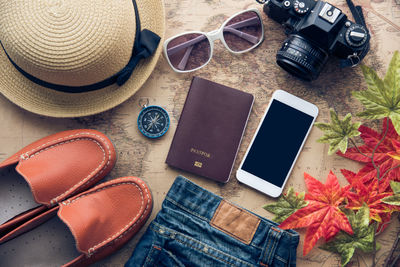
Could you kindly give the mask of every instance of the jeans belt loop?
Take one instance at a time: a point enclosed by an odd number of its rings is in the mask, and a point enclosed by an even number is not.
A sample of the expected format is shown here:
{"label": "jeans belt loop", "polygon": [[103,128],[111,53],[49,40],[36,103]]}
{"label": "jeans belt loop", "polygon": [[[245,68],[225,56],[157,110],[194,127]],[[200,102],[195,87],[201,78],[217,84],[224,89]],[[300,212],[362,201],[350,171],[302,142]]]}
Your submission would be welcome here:
{"label": "jeans belt loop", "polygon": [[266,240],[264,244],[262,253],[260,259],[260,265],[265,266],[265,265],[269,266],[273,266],[272,265],[276,250],[279,244],[280,239],[282,235],[282,230],[276,227],[272,226],[271,226],[268,232]]}

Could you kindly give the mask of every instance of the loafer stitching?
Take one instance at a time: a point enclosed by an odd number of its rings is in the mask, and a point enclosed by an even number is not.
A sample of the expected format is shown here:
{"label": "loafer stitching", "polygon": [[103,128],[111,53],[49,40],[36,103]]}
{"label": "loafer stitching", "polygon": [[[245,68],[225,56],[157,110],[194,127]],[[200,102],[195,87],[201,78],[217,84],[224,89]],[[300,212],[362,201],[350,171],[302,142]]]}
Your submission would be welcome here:
{"label": "loafer stitching", "polygon": [[[111,152],[108,145],[106,145],[108,150],[108,158],[106,164],[105,163],[103,167],[99,172],[99,169],[106,159],[106,153],[104,149],[100,143],[95,140],[86,138],[81,138],[82,140],[84,139],[92,141],[98,145],[102,151],[103,153],[103,158],[99,165],[88,175],[82,180],[81,180],[76,184],[66,191],[60,195],[51,200],[51,203],[54,204],[58,201],[59,198],[63,199],[69,194],[76,190],[82,185],[86,185],[103,173],[105,169],[107,169],[110,163],[111,159]],[[74,139],[77,140],[81,140],[79,139]]]}
{"label": "loafer stitching", "polygon": [[[42,152],[60,145],[80,140],[89,140],[95,142],[101,149],[103,153],[103,159],[100,164],[96,168],[96,169],[87,176],[82,180],[81,180],[63,193],[56,197],[51,200],[49,204],[53,205],[58,202],[58,198],[64,197],[68,194],[74,191],[84,183],[85,185],[87,184],[104,172],[105,169],[109,166],[111,159],[111,151],[109,146],[106,140],[102,137],[96,134],[91,133],[87,132],[83,132],[81,133],[75,134],[53,140],[39,146],[23,154],[19,157],[23,160],[26,160],[32,158]],[[105,151],[102,145],[98,141],[88,138],[78,138],[66,141],[62,141],[69,138],[74,138],[82,135],[88,135],[95,136],[102,140],[107,148],[109,156],[107,162],[103,167],[97,174],[90,178],[96,171],[98,171],[99,167],[104,163],[106,155]],[[42,149],[33,154],[31,155],[29,154],[37,150]],[[56,143],[50,147],[46,147],[52,143]],[[47,148],[43,149],[43,147]]]}
{"label": "loafer stitching", "polygon": [[[145,214],[149,206],[150,202],[150,198],[149,193],[146,186],[143,182],[137,180],[135,181],[139,183],[144,187],[146,194],[148,198],[145,209],[141,214],[139,218],[136,222],[132,224],[132,222],[136,220],[139,215],[137,215],[127,224],[119,231],[115,234],[101,242],[88,249],[88,257],[92,256],[96,251],[97,248],[102,246],[103,244],[109,242],[111,239],[112,241],[110,244],[115,242],[120,239],[130,231],[134,226],[142,221]],[[141,188],[135,183],[131,182],[122,182],[106,186],[82,195],[76,198],[71,200],[64,201],[60,204],[66,205],[65,206],[69,205],[83,197],[106,189],[112,187],[125,184],[130,184],[135,185],[138,189],[140,193],[142,199],[140,210],[143,208],[144,202],[143,192]],[[133,224],[130,226],[128,225]]]}
{"label": "loafer stitching", "polygon": [[90,135],[95,136],[99,138],[104,141],[105,139],[99,135],[88,132],[82,132],[80,133],[74,134],[60,138],[50,141],[35,148],[30,150],[30,151],[23,153],[22,155],[26,154],[30,155],[29,154],[36,150],[40,149],[49,145],[53,143],[55,144],[69,138],[73,138],[82,135]]}
{"label": "loafer stitching", "polygon": [[[145,189],[148,200],[145,208],[136,222],[132,224],[132,222],[136,220],[138,216],[137,216],[133,219],[118,232],[111,237],[110,237],[105,240],[94,246],[88,250],[89,254],[89,256],[93,255],[100,246],[101,249],[101,246],[105,243],[110,242],[110,244],[114,243],[120,239],[124,236],[129,232],[131,231],[131,229],[143,220],[146,213],[148,209],[150,200],[149,195],[147,191],[147,189]],[[144,202],[143,193],[141,189],[136,185],[135,185],[139,190],[141,195],[142,201],[141,208],[139,209],[142,209]],[[128,225],[133,224],[130,226]]]}

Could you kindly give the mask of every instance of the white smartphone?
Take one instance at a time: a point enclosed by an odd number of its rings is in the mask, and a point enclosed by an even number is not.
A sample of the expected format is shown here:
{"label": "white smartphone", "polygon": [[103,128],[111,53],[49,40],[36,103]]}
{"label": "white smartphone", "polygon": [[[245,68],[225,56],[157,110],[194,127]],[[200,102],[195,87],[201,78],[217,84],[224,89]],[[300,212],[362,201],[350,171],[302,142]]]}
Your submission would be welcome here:
{"label": "white smartphone", "polygon": [[241,164],[237,171],[236,176],[239,181],[272,197],[277,197],[281,194],[287,180],[316,118],[318,114],[318,107],[306,101],[286,92],[281,90],[278,90],[273,93],[272,98],[266,110]]}

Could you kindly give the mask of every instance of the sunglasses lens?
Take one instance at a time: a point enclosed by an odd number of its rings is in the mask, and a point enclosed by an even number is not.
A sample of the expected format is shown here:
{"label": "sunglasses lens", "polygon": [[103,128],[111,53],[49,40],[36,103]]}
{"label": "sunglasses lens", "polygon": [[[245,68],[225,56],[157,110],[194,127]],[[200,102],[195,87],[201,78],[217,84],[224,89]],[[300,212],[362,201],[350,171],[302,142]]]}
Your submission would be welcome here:
{"label": "sunglasses lens", "polygon": [[256,12],[252,11],[247,11],[236,16],[229,20],[223,29],[223,33],[224,39],[227,45],[232,51],[239,52],[244,51],[248,49],[256,47],[259,43],[262,37],[262,23],[260,18]]}
{"label": "sunglasses lens", "polygon": [[193,70],[206,64],[210,58],[211,50],[210,42],[204,34],[190,33],[175,38],[170,41],[167,46],[167,56],[173,67],[181,71],[186,71]]}

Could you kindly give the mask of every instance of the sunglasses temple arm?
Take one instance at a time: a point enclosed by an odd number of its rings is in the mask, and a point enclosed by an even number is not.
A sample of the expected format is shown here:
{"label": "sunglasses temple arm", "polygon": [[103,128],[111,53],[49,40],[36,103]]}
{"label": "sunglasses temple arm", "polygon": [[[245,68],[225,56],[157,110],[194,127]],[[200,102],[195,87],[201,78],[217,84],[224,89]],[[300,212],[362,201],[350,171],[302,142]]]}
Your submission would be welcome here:
{"label": "sunglasses temple arm", "polygon": [[201,35],[193,39],[182,43],[170,48],[168,48],[167,53],[168,51],[168,55],[172,55],[190,46],[192,46],[200,42],[205,39],[206,39],[206,37],[205,35]]}
{"label": "sunglasses temple arm", "polygon": [[[239,28],[249,26],[256,24],[260,22],[259,16],[255,17],[238,22],[225,27],[224,30],[226,30],[255,44],[256,43],[258,42],[258,38],[251,35],[238,30],[235,28]],[[200,42],[205,39],[206,39],[206,35],[201,35],[193,39],[177,45],[168,49],[167,54],[172,55],[180,51],[180,50],[193,45]]]}
{"label": "sunglasses temple arm", "polygon": [[261,19],[257,16],[258,17],[253,17],[230,25],[225,26],[225,28],[235,28],[235,29],[243,27],[255,25],[261,23]]}
{"label": "sunglasses temple arm", "polygon": [[233,28],[227,27],[225,27],[224,30],[225,32],[229,32],[254,44],[258,43],[259,39],[259,38],[250,34],[248,34],[244,32],[237,30]]}
{"label": "sunglasses temple arm", "polygon": [[193,46],[190,46],[186,51],[179,64],[178,65],[178,69],[183,70],[185,69],[187,63],[191,52],[193,48]]}
{"label": "sunglasses temple arm", "polygon": [[261,21],[258,16],[254,17],[238,22],[224,27],[224,31],[226,31],[236,35],[254,44],[258,43],[259,39],[258,37],[244,32],[242,31],[237,30],[237,28],[240,28],[257,24]]}

